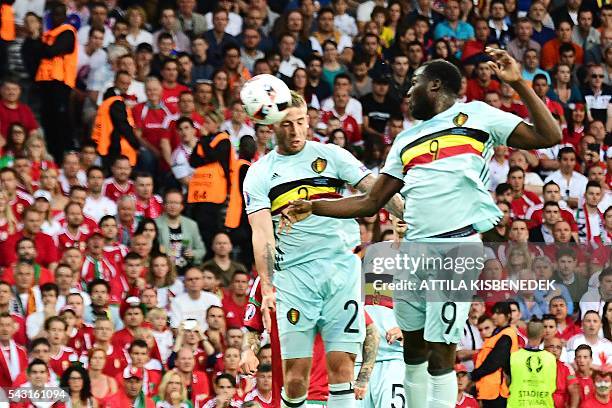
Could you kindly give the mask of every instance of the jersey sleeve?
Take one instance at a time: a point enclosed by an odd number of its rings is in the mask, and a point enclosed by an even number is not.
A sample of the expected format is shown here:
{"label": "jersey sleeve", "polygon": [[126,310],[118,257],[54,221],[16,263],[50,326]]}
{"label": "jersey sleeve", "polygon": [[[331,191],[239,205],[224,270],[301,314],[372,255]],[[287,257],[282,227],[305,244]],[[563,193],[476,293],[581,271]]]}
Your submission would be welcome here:
{"label": "jersey sleeve", "polygon": [[381,168],[381,173],[387,174],[400,180],[404,179],[403,169],[403,165],[401,161],[399,143],[397,143],[397,137],[395,142],[392,146],[386,158],[385,163],[382,169]]}
{"label": "jersey sleeve", "polygon": [[371,173],[370,170],[347,150],[335,145],[328,145],[334,153],[335,163],[338,173],[339,178],[354,186],[358,184],[362,179]]}
{"label": "jersey sleeve", "polygon": [[267,176],[263,171],[262,167],[255,164],[249,169],[245,178],[243,187],[244,195],[244,199],[247,215],[263,209],[271,208],[271,203],[268,195],[269,189],[267,182]]}
{"label": "jersey sleeve", "polygon": [[495,108],[483,102],[478,102],[477,108],[481,117],[486,118],[486,124],[487,132],[492,136],[495,146],[503,145],[507,145],[507,140],[514,130],[523,120],[519,116]]}

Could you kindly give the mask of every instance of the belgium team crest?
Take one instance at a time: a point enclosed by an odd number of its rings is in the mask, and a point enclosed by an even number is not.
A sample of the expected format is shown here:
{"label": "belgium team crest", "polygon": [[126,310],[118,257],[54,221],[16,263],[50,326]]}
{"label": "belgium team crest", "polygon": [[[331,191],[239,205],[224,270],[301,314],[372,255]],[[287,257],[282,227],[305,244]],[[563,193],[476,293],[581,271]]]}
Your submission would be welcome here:
{"label": "belgium team crest", "polygon": [[297,310],[293,308],[291,308],[287,313],[287,317],[289,322],[294,325],[299,321],[300,316],[300,312]]}
{"label": "belgium team crest", "polygon": [[327,160],[320,157],[319,157],[313,161],[311,165],[312,170],[319,174],[323,172],[325,169],[327,165]]}
{"label": "belgium team crest", "polygon": [[458,115],[453,118],[453,123],[458,127],[462,127],[468,119],[468,115],[461,112]]}

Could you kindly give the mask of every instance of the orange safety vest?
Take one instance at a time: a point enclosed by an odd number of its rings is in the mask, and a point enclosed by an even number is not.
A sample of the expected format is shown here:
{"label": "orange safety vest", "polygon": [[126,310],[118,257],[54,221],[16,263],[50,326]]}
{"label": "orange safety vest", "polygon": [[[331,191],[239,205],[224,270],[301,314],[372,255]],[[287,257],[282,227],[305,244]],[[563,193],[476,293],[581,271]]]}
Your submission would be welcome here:
{"label": "orange safety vest", "polygon": [[[225,203],[228,198],[228,185],[225,173],[223,168],[219,162],[212,162],[196,168],[188,186],[188,203],[208,203],[221,204]],[[229,140],[229,135],[223,131],[214,136],[210,143],[210,148],[215,148],[222,140]],[[230,153],[230,173],[235,165],[234,163],[237,159],[233,148]],[[205,155],[202,146],[198,143],[197,151],[192,154]]]}
{"label": "orange safety vest", "polygon": [[0,24],[1,22],[0,31],[0,39],[7,41],[14,41],[16,37],[15,33],[15,29],[14,12],[12,6],[7,4],[3,4],[0,8]]}
{"label": "orange safety vest", "polygon": [[237,228],[240,224],[241,219],[244,208],[242,195],[240,192],[240,169],[244,166],[250,167],[251,163],[249,161],[242,159],[234,160],[234,165],[231,171],[231,184],[230,189],[231,191],[229,199],[225,222],[225,226],[228,228]]}
{"label": "orange safety vest", "polygon": [[[478,394],[478,399],[489,400],[493,400],[501,396],[505,398],[509,398],[509,389],[505,378],[503,374],[503,369],[500,368],[494,372],[481,378],[476,383]],[[485,340],[480,351],[478,352],[475,365],[475,368],[479,368],[502,336],[506,335],[510,337],[512,342],[511,349],[511,353],[519,350],[516,329],[512,327],[507,327],[495,335]]]}
{"label": "orange safety vest", "polygon": [[57,37],[65,31],[71,31],[74,35],[74,48],[71,53],[50,58],[42,58],[36,74],[35,81],[49,81],[56,80],[64,83],[71,88],[75,88],[77,75],[78,41],[77,32],[73,26],[69,24],[64,24],[44,33],[42,37],[42,42],[49,46],[53,45]]}
{"label": "orange safety vest", "polygon": [[[114,129],[110,115],[110,108],[113,103],[117,101],[124,101],[123,97],[119,96],[114,96],[104,100],[98,109],[93,128],[91,138],[97,145],[97,151],[102,156],[108,155],[109,150],[111,143],[111,135]],[[137,150],[133,148],[125,138],[121,135],[120,142],[121,154],[128,158],[132,166],[136,165],[137,157]],[[129,125],[134,127],[134,122],[131,110],[126,104],[127,117]]]}

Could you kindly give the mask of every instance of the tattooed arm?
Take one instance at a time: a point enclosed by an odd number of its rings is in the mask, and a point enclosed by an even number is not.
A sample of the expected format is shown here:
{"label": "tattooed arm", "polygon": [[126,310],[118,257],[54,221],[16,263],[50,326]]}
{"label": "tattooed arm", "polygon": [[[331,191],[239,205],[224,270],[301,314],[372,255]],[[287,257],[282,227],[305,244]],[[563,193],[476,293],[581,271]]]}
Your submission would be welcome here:
{"label": "tattooed arm", "polygon": [[[384,208],[386,209],[393,215],[399,219],[403,219],[404,205],[404,201],[398,192],[387,202]],[[367,193],[371,190],[375,183],[377,178],[373,175],[369,174],[360,181],[355,187],[362,193]]]}
{"label": "tattooed arm", "polygon": [[262,296],[262,303],[261,308],[264,327],[269,331],[271,324],[271,317],[270,312],[275,310],[275,296],[272,284],[272,276],[274,268],[275,250],[275,243],[272,219],[271,214],[269,209],[263,209],[249,214],[249,221],[252,228],[252,238],[254,255],[256,267],[260,280]]}
{"label": "tattooed arm", "polygon": [[362,355],[362,364],[359,373],[355,382],[355,399],[363,399],[366,393],[369,380],[376,361],[376,358],[379,346],[380,338],[378,331],[374,323],[370,323],[366,328],[366,336],[363,344]]}

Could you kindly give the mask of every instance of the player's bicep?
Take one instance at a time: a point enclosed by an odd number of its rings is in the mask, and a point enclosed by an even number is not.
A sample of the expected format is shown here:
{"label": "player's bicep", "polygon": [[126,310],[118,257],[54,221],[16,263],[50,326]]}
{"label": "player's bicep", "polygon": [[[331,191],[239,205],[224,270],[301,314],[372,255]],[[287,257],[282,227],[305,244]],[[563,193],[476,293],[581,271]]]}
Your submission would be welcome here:
{"label": "player's bicep", "polygon": [[533,126],[528,124],[524,122],[518,124],[508,138],[507,145],[514,148],[527,149],[538,149],[542,147],[542,142],[539,137]]}

